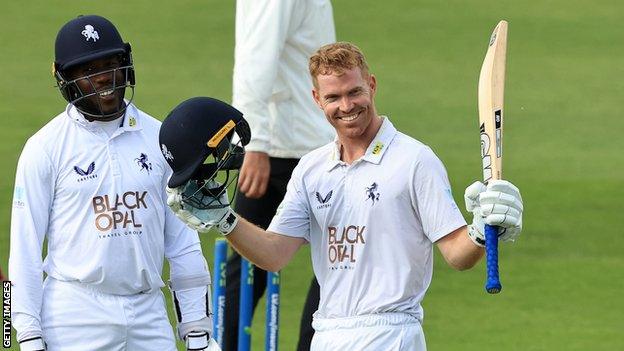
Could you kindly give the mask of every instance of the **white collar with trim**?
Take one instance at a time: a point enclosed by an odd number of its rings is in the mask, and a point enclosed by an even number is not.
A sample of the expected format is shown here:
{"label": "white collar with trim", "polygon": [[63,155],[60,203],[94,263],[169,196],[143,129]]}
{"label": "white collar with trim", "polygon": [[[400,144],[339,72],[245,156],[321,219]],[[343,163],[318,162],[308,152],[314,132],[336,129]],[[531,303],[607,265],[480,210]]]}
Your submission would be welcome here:
{"label": "white collar with trim", "polygon": [[[379,164],[388,147],[397,133],[397,129],[392,124],[387,116],[382,115],[381,118],[383,119],[382,124],[376,135],[369,145],[364,155],[359,159],[353,162],[355,163],[360,160],[366,161],[375,164]],[[332,150],[327,163],[327,171],[329,172],[337,166],[345,163],[340,160],[340,144],[338,138],[336,137]]]}
{"label": "white collar with trim", "polygon": [[[140,115],[139,111],[134,104],[130,103],[129,105],[127,99],[125,101],[128,105],[124,114],[121,118],[120,125],[120,129],[124,131],[132,131],[141,130],[142,128],[139,117]],[[66,107],[66,115],[73,121],[89,130],[93,130],[99,128],[95,123],[90,123],[84,116],[73,104],[68,104]]]}

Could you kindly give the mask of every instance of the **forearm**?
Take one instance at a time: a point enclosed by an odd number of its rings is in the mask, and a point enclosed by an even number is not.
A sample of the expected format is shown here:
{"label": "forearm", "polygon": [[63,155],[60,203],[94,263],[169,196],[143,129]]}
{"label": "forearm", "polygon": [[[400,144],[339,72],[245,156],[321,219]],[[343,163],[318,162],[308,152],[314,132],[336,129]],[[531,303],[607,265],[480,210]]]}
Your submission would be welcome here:
{"label": "forearm", "polygon": [[208,316],[208,310],[211,306],[206,306],[206,296],[210,282],[210,276],[205,259],[200,250],[198,249],[181,255],[169,258],[170,268],[170,285],[180,289],[175,292],[175,297],[182,322],[196,321]]}
{"label": "forearm", "polygon": [[12,282],[12,297],[13,295],[11,314],[12,324],[16,331],[18,341],[41,336],[42,332],[40,317],[40,311],[41,307],[43,286],[41,280],[42,274],[33,273],[28,270],[23,270],[15,269],[16,265],[14,261],[9,264],[10,277],[16,277]]}
{"label": "forearm", "polygon": [[25,235],[14,228],[19,223],[14,217],[12,222],[11,245],[9,263],[9,277],[12,283],[11,292],[13,297],[11,310],[13,325],[17,333],[18,341],[24,340],[42,335],[41,322],[41,311],[43,291],[43,276],[41,254],[41,248],[36,240],[32,240],[31,236]]}
{"label": "forearm", "polygon": [[39,319],[30,315],[23,313],[17,313],[13,312],[11,318],[12,324],[16,331],[16,336],[18,341],[30,339],[38,337],[42,337],[43,335]]}
{"label": "forearm", "polygon": [[12,284],[11,292],[13,297],[11,309],[13,325],[17,332],[18,341],[35,337],[41,336],[41,312],[43,297],[43,269],[42,252],[45,235],[48,231],[50,210],[53,206],[53,195],[56,176],[52,165],[44,147],[36,138],[32,137],[26,144],[19,159],[16,173],[15,184],[14,203],[11,216],[10,251],[8,274]]}
{"label": "forearm", "polygon": [[454,231],[438,241],[437,244],[443,256],[448,264],[455,269],[460,270],[464,270],[472,268],[483,256],[485,251],[482,247],[478,246],[469,238],[466,225]]}
{"label": "forearm", "polygon": [[266,231],[252,224],[243,218],[239,217],[238,224],[230,234],[225,236],[234,249],[243,256],[259,267],[268,271],[279,271],[288,263],[298,248],[303,243],[303,239],[285,237],[281,235]]}
{"label": "forearm", "polygon": [[[168,195],[167,202],[177,216],[191,228],[201,233],[206,233],[213,227],[223,234],[235,250],[258,266],[269,271],[278,271],[288,263],[300,246],[306,242],[302,235],[282,235],[264,230],[252,224],[234,213],[228,205],[227,193],[222,194],[219,201],[227,207],[208,210],[200,210],[188,205],[183,205],[182,194],[179,187],[173,189],[167,188]],[[305,233],[306,229],[302,227],[298,230]],[[197,211],[206,211],[201,214]]]}

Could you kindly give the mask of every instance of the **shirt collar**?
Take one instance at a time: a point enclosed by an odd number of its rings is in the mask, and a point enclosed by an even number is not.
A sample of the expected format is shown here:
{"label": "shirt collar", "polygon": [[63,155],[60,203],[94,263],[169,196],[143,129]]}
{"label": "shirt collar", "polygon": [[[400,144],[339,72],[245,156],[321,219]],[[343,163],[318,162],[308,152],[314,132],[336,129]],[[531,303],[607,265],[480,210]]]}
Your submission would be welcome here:
{"label": "shirt collar", "polygon": [[[120,122],[120,129],[123,131],[133,131],[142,129],[139,118],[139,112],[134,104],[130,103],[126,109],[124,116],[121,117]],[[93,130],[98,128],[94,123],[90,123],[84,116],[73,104],[68,104],[66,107],[66,113],[69,118],[78,124],[89,130]],[[125,99],[126,103],[129,102]]]}
{"label": "shirt collar", "polygon": [[[380,163],[383,156],[397,133],[397,129],[392,124],[387,116],[381,116],[383,120],[379,130],[367,149],[361,160],[376,164]],[[337,137],[336,137],[327,162],[327,170],[328,172],[332,170],[337,166],[344,163],[340,159],[340,144]]]}
{"label": "shirt collar", "polygon": [[340,145],[338,141],[338,138],[336,137],[331,148],[327,163],[326,164],[326,171],[329,172],[339,165],[345,163],[340,160]]}
{"label": "shirt collar", "polygon": [[123,117],[121,118],[123,119],[122,123],[121,128],[126,131],[130,131],[141,130],[142,126],[140,122],[140,117],[139,119],[140,114],[138,110],[134,104],[129,104]]}

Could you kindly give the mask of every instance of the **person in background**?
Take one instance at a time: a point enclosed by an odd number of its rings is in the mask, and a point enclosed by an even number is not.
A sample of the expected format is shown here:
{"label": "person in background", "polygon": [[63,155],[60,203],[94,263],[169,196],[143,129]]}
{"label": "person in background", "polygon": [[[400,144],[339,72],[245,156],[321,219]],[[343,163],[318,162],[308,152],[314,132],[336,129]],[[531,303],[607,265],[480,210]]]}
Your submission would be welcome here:
{"label": "person in background", "polygon": [[[322,112],[316,107],[311,94],[312,82],[307,71],[308,58],[321,46],[336,41],[331,2],[327,0],[236,0],[235,47],[232,105],[243,113],[251,128],[251,141],[246,147],[244,161],[241,167],[235,204],[236,211],[256,225],[266,229],[286,191],[286,186],[293,170],[302,156],[333,139],[334,133],[330,125],[325,122]],[[237,349],[238,338],[241,256],[235,252],[229,257],[226,268],[226,293],[223,350],[228,351]],[[302,314],[298,350],[308,350],[313,333],[311,324],[312,316],[318,305],[319,288],[316,280],[312,279]],[[266,289],[266,271],[254,266],[253,310]]]}

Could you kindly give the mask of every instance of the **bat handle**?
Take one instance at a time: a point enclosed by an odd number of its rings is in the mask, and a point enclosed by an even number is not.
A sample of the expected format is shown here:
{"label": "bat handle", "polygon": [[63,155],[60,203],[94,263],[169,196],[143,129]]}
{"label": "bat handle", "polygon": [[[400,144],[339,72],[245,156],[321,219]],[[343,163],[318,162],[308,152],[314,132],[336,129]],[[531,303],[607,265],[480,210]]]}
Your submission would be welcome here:
{"label": "bat handle", "polygon": [[502,288],[499,277],[498,264],[498,227],[485,224],[485,229],[486,259],[487,279],[485,288],[487,292],[491,294],[495,294],[500,292]]}

